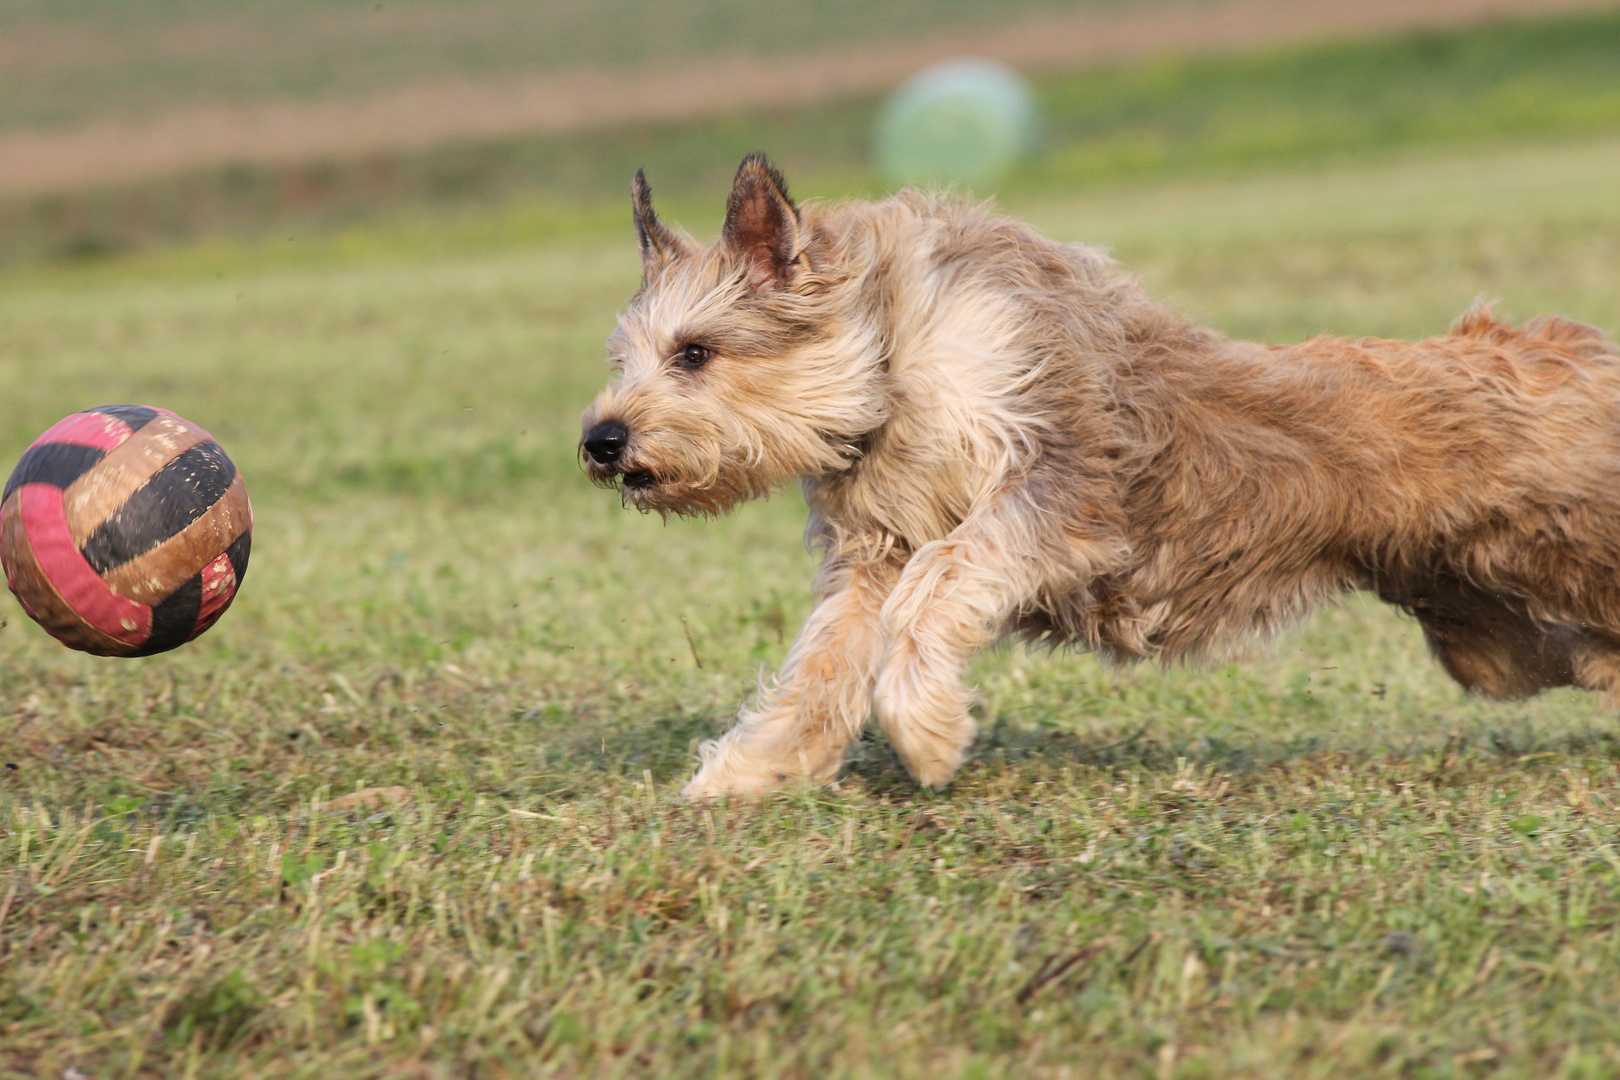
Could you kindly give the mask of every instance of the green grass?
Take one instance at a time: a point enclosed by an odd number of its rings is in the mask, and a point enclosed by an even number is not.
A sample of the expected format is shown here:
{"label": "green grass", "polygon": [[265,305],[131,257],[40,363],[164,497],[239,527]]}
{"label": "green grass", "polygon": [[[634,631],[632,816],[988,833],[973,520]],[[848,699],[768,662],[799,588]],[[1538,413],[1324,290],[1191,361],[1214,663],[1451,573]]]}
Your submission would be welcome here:
{"label": "green grass", "polygon": [[1037,164],[1031,182],[1109,180],[1134,172],[1149,173],[1364,153],[1382,148],[1464,142],[1508,136],[1541,140],[1620,127],[1620,12],[1610,11],[1541,22],[1509,22],[1463,30],[1418,33],[1390,40],[1338,43],[1229,57],[1178,59],[1079,74],[1045,83],[1042,96],[1051,150],[1046,160]]}
{"label": "green grass", "polygon": [[[1192,174],[1235,174],[1317,161],[1396,154],[1420,147],[1560,142],[1620,131],[1620,12],[1610,11],[1537,22],[1506,22],[1474,29],[1265,52],[1137,63],[1036,80],[1045,137],[1035,158],[999,186],[1004,195],[1023,198],[1058,189],[1079,191]],[[277,168],[242,165],[86,195],[25,200],[0,205],[0,263],[55,257],[90,258],[166,237],[225,230],[252,235],[310,234],[432,210],[469,209],[476,217],[501,204],[569,228],[579,216],[622,221],[627,178],[644,165],[662,200],[705,207],[745,153],[767,147],[803,194],[878,193],[867,159],[875,100],[855,100],[766,113],[747,111],[715,120],[443,147],[429,153]],[[914,11],[899,0],[881,9],[892,21]],[[886,22],[871,34],[899,33]]]}
{"label": "green grass", "polygon": [[[712,524],[642,518],[586,483],[573,460],[576,414],[603,380],[602,341],[639,274],[630,237],[469,218],[259,246],[225,242],[7,276],[0,288],[0,461],[65,412],[112,400],[163,403],[213,429],[242,467],[259,514],[253,565],[237,605],[208,636],[172,656],[117,662],[67,653],[0,600],[0,1076],[223,1077],[1607,1077],[1620,1070],[1620,853],[1616,846],[1620,737],[1591,699],[1570,691],[1511,706],[1466,700],[1426,657],[1414,625],[1359,599],[1323,614],[1274,649],[1210,671],[1105,670],[1089,657],[997,651],[975,664],[983,734],[959,783],[945,794],[918,794],[878,737],[862,741],[839,788],[708,810],[676,801],[695,741],[719,732],[805,612],[811,562],[800,546],[801,506],[788,494]],[[1282,340],[1327,328],[1353,333],[1433,333],[1483,290],[1521,315],[1552,308],[1614,329],[1620,322],[1620,143],[1608,138],[1540,148],[1478,149],[1159,181],[1083,194],[1015,193],[1009,207],[1056,235],[1108,243],[1163,297],[1229,331]],[[331,800],[373,786],[405,789],[398,804],[333,809]]]}

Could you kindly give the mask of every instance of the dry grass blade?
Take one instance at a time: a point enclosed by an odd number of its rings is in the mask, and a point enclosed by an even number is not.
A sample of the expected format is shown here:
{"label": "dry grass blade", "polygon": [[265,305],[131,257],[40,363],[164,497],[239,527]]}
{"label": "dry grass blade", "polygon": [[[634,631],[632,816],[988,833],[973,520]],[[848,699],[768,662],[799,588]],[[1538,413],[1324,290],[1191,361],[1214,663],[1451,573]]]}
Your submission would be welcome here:
{"label": "dry grass blade", "polygon": [[1056,958],[1061,954],[1052,954],[1044,960],[1035,974],[1016,993],[1014,999],[1020,1005],[1026,1004],[1035,994],[1059,979],[1075,966],[1093,959],[1113,945],[1115,939],[1106,937],[1081,947],[1060,961]]}

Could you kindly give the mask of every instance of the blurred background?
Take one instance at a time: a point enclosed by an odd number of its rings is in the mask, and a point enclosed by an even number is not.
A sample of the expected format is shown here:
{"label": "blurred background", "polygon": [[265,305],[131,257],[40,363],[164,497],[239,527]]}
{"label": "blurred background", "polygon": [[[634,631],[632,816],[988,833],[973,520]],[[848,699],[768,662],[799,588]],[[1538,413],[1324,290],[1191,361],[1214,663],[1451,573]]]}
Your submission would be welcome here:
{"label": "blurred background", "polygon": [[[873,194],[913,177],[890,160],[907,154],[905,122],[884,99],[930,65],[966,58],[1003,64],[1027,79],[1032,98],[1011,159],[948,176],[986,194],[1093,188],[1190,171],[1225,171],[1425,145],[1571,137],[1620,128],[1620,10],[1592,0],[804,0],[776,4],[716,0],[3,0],[0,4],[0,262],[93,258],[194,235],[327,231],[402,215],[521,206],[526,223],[579,230],[596,211],[620,219],[628,176],[644,165],[664,198],[713,200],[741,154],[763,147],[779,159],[802,193]],[[909,119],[926,134],[964,123],[961,113]]]}

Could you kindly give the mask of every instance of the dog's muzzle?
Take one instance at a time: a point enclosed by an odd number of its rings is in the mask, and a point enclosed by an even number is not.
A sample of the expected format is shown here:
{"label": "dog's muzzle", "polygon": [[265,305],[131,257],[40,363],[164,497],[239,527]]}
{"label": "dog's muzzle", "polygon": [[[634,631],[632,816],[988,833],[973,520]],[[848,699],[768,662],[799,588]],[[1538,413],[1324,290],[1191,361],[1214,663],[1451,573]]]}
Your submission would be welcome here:
{"label": "dog's muzzle", "polygon": [[582,446],[592,465],[592,474],[601,482],[610,484],[616,476],[621,480],[623,488],[631,492],[644,492],[657,486],[656,479],[651,472],[636,468],[626,453],[629,437],[629,429],[622,421],[610,420],[596,424],[587,431],[582,441]]}

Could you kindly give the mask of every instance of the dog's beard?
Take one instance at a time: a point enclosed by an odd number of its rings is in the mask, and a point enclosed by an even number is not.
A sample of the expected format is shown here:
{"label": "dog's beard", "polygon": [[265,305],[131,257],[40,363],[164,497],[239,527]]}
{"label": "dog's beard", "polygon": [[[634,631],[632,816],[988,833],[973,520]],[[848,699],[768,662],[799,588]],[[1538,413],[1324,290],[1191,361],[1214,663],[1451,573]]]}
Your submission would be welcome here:
{"label": "dog's beard", "polygon": [[644,510],[679,511],[677,506],[667,504],[672,488],[678,486],[671,483],[668,478],[661,478],[650,469],[638,467],[633,464],[617,473],[616,485],[624,505]]}
{"label": "dog's beard", "polygon": [[756,478],[744,470],[719,465],[692,472],[633,458],[619,465],[604,467],[592,464],[589,469],[592,480],[600,486],[616,489],[626,507],[665,515],[711,517],[723,515],[741,503],[764,495],[768,491],[753,482]]}
{"label": "dog's beard", "polygon": [[633,497],[640,493],[648,493],[655,494],[660,482],[649,470],[630,470],[621,474],[620,478],[621,488],[629,493]]}
{"label": "dog's beard", "polygon": [[729,510],[741,499],[734,496],[718,470],[696,481],[666,467],[661,469],[645,462],[631,460],[609,467],[590,463],[588,471],[594,484],[619,491],[624,506],[650,512],[683,516],[713,516]]}
{"label": "dog's beard", "polygon": [[620,491],[627,504],[634,504],[644,499],[655,496],[661,484],[659,477],[649,469],[630,463],[623,465],[602,465],[587,459],[586,467],[589,478],[597,486]]}

